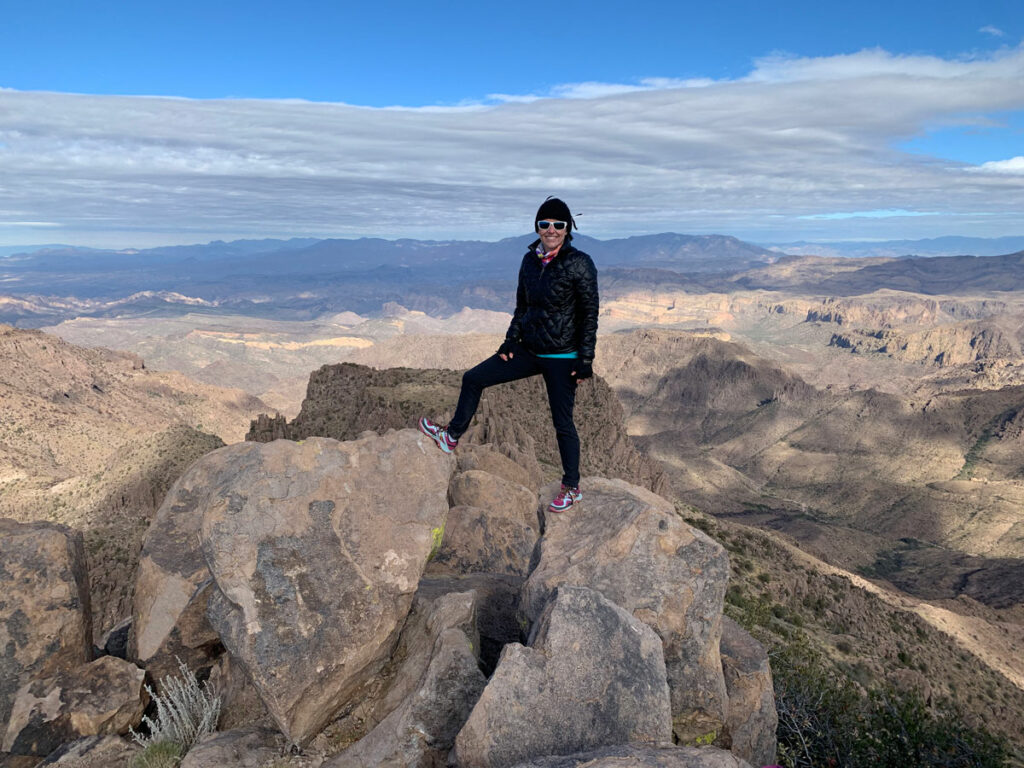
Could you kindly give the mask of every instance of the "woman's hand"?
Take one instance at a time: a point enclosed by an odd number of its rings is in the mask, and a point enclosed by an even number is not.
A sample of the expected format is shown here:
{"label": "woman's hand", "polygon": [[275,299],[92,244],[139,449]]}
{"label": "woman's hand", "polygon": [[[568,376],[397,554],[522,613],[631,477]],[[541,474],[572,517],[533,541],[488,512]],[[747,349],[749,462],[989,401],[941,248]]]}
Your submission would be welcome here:
{"label": "woman's hand", "polygon": [[577,381],[591,378],[593,375],[592,360],[585,359],[581,359],[574,370],[570,374],[577,379]]}
{"label": "woman's hand", "polygon": [[498,356],[504,361],[507,361],[513,358],[514,354],[513,352],[514,346],[511,341],[505,340],[500,346],[497,352]]}

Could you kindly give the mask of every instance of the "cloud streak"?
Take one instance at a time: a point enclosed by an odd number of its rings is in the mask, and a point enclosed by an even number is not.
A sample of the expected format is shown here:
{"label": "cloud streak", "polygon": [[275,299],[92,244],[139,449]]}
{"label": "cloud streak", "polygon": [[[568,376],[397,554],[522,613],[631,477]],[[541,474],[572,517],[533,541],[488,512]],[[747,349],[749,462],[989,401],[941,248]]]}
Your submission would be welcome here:
{"label": "cloud streak", "polygon": [[[992,125],[994,113],[1024,110],[1024,47],[985,57],[950,59],[893,55],[879,49],[821,59],[778,55],[758,60],[749,74],[733,81],[649,79],[630,84],[586,83],[561,85],[544,94],[493,95],[487,103],[445,107],[384,109],[299,101],[199,100],[0,91],[0,242],[25,242],[25,221],[60,222],[66,241],[125,245],[239,236],[313,235],[458,238],[506,236],[523,232],[539,199],[560,193],[581,213],[581,229],[598,236],[656,231],[721,232],[752,238],[929,236],[950,233],[996,235],[1019,233],[1024,199],[1019,158],[1000,158],[975,166],[898,151],[895,144],[944,125]],[[856,211],[928,212],[928,217],[862,217]]]}

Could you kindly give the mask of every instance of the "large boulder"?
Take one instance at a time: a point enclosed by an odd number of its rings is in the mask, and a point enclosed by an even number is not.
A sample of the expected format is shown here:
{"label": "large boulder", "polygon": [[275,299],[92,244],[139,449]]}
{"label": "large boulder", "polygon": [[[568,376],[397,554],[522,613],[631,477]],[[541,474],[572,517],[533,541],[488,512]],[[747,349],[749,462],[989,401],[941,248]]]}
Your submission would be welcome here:
{"label": "large boulder", "polygon": [[145,537],[136,577],[132,619],[128,643],[128,657],[146,668],[155,681],[177,673],[179,659],[192,668],[210,665],[219,645],[219,639],[207,620],[206,613],[209,597],[215,587],[199,545],[203,506],[230,485],[231,477],[214,461],[199,460],[175,482],[158,511]]}
{"label": "large boulder", "polygon": [[727,751],[712,747],[700,748],[677,746],[652,747],[636,745],[617,745],[579,754],[564,756],[548,756],[520,763],[514,768],[628,768],[696,768],[751,768],[749,763]]}
{"label": "large boulder", "polygon": [[545,532],[539,544],[539,560],[523,587],[521,610],[528,621],[535,624],[555,590],[565,584],[591,587],[654,629],[662,640],[670,690],[674,735],[679,743],[689,744],[720,736],[726,720],[727,696],[719,651],[722,612],[729,571],[727,552],[716,542],[681,520],[670,502],[642,488],[617,480],[587,478],[582,484],[585,500],[567,514],[545,514]]}
{"label": "large boulder", "polygon": [[38,679],[26,684],[17,693],[3,741],[2,750],[16,754],[48,755],[63,744],[85,736],[126,733],[132,727],[140,723],[147,699],[143,689],[145,672],[129,662],[106,655],[89,664],[61,672],[51,678]]}
{"label": "large boulder", "polygon": [[758,766],[774,763],[777,745],[776,732],[778,720],[775,704],[774,691],[768,656],[763,646],[733,620],[723,615],[720,650],[729,702],[728,714],[723,742],[732,753]]}
{"label": "large boulder", "polygon": [[88,662],[91,658],[92,629],[89,599],[87,569],[81,534],[62,526],[43,522],[23,523],[0,517],[0,729],[7,723],[16,692],[31,679],[51,676],[62,670]]}
{"label": "large boulder", "polygon": [[372,731],[328,763],[326,768],[363,768],[369,766],[400,768],[431,768],[444,765],[455,739],[486,683],[478,664],[475,619],[475,592],[446,594],[427,604],[425,622],[415,622],[411,630],[403,635],[402,645],[406,660],[399,669],[383,703],[391,711]]}
{"label": "large boulder", "polygon": [[661,641],[652,629],[595,591],[577,587],[559,587],[539,620],[532,648],[513,643],[506,646],[493,675],[456,740],[457,764],[462,768],[505,768],[538,756],[573,753],[602,746],[633,742],[659,744],[671,741],[671,713]]}
{"label": "large boulder", "polygon": [[500,573],[525,578],[537,537],[535,530],[521,520],[497,514],[487,510],[468,506],[456,506],[449,509],[443,540],[429,567],[432,573],[468,574],[473,573]]}
{"label": "large boulder", "polygon": [[201,470],[215,480],[195,503],[203,514],[200,537],[203,554],[217,588],[210,595],[207,616],[227,650],[242,664],[283,734],[303,745],[372,680],[392,652],[411,604],[423,567],[442,537],[447,510],[446,491],[455,462],[418,431],[405,430],[380,436],[372,433],[344,444],[328,438],[237,444],[215,451],[200,460]]}

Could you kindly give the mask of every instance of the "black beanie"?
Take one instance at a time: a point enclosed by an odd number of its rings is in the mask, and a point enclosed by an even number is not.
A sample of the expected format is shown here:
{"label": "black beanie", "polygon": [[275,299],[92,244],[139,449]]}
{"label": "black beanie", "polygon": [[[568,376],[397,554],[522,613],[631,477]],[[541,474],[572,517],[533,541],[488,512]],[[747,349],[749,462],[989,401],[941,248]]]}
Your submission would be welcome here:
{"label": "black beanie", "polygon": [[535,218],[535,231],[537,231],[536,222],[545,219],[568,222],[567,231],[571,232],[575,223],[568,207],[563,201],[555,197],[549,197],[542,203],[537,212]]}

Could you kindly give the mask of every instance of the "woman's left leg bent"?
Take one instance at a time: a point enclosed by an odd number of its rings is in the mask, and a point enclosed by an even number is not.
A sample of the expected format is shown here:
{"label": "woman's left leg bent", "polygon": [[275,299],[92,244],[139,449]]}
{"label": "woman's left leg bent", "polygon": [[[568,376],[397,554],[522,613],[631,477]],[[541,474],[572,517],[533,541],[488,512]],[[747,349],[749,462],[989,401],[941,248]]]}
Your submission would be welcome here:
{"label": "woman's left leg bent", "polygon": [[546,386],[551,414],[563,469],[562,484],[575,489],[579,484],[580,442],[573,418],[577,381],[570,374],[577,361],[572,359],[552,358],[539,358]]}
{"label": "woman's left leg bent", "polygon": [[541,372],[536,363],[537,358],[520,349],[515,355],[507,360],[502,360],[499,355],[494,355],[473,368],[465,372],[455,413],[448,426],[448,431],[452,438],[457,440],[467,430],[478,407],[483,390],[488,387],[529,377]]}

